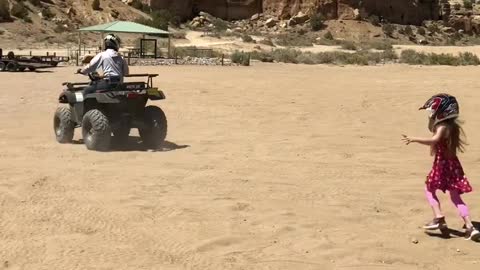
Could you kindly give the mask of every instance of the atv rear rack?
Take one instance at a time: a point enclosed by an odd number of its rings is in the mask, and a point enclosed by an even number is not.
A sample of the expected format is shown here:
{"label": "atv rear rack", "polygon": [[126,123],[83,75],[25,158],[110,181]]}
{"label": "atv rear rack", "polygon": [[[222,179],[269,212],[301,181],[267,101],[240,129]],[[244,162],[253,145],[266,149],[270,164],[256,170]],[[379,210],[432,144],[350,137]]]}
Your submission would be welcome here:
{"label": "atv rear rack", "polygon": [[[131,77],[133,78],[136,77],[148,77],[147,84],[147,88],[152,88],[153,86],[153,78],[158,76],[158,74],[131,74],[129,75],[128,75],[123,76],[127,78]],[[65,82],[61,84],[64,86],[67,86],[68,89],[71,89],[76,86],[86,86],[90,84],[91,83],[86,82],[76,83]]]}
{"label": "atv rear rack", "polygon": [[150,88],[154,87],[153,86],[153,78],[158,76],[158,74],[130,74],[125,76],[126,77],[148,77],[147,83],[147,87]]}

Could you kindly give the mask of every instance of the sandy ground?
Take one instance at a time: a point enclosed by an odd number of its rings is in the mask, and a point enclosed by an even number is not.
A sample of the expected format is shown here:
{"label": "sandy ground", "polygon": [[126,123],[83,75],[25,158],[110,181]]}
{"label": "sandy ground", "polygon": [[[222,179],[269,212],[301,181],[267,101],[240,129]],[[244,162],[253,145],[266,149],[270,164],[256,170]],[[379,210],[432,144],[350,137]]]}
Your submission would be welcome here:
{"label": "sandy ground", "polygon": [[[474,187],[478,190],[480,143],[474,134],[480,132],[478,108],[478,67],[417,67],[398,65],[371,67],[340,67],[269,64],[258,64],[252,67],[132,67],[133,72],[154,72],[162,74],[154,82],[165,91],[168,99],[159,103],[166,113],[170,123],[165,151],[145,152],[137,144],[137,133],[133,132],[128,150],[103,153],[87,151],[83,144],[59,145],[54,139],[52,119],[61,82],[82,80],[73,74],[74,68],[58,68],[49,73],[1,73],[0,114],[0,269],[315,269],[477,269],[480,262],[478,254],[479,245],[456,236],[448,240],[426,235],[419,227],[431,218],[431,212],[423,196],[423,183],[432,161],[426,148],[418,145],[407,146],[401,145],[400,134],[427,135],[426,115],[416,110],[432,93],[446,90],[459,98],[470,146],[461,159]],[[441,194],[450,226],[459,231],[463,225],[445,196]],[[465,196],[475,220],[480,220],[479,191]],[[418,244],[412,244],[412,238],[418,239]]]}

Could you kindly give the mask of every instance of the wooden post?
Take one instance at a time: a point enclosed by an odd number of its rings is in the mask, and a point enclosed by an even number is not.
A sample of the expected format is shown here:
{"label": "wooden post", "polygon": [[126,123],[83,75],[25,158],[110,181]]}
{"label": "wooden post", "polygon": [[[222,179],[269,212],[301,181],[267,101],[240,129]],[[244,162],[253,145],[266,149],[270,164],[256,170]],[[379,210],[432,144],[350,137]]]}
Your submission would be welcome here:
{"label": "wooden post", "polygon": [[30,56],[32,56],[32,51],[30,51]]}
{"label": "wooden post", "polygon": [[224,65],[224,56],[226,55],[222,54],[222,58],[221,63],[223,67]]}
{"label": "wooden post", "polygon": [[46,56],[49,56],[49,52],[46,52]]}
{"label": "wooden post", "polygon": [[128,52],[127,57],[127,62],[129,66],[131,62],[130,63],[131,59],[130,61],[131,55],[130,56],[131,52]]}
{"label": "wooden post", "polygon": [[[79,30],[78,48],[78,55],[82,54],[81,53],[81,33]],[[77,58],[78,60],[78,57]]]}
{"label": "wooden post", "polygon": [[79,53],[77,50],[76,55],[76,65],[78,68],[79,64]]}
{"label": "wooden post", "polygon": [[168,58],[171,58],[171,38],[169,33],[168,36]]}
{"label": "wooden post", "polygon": [[157,45],[158,40],[159,39],[155,38],[155,45],[154,52],[155,56],[154,54],[154,59],[157,59],[158,55],[158,43]]}

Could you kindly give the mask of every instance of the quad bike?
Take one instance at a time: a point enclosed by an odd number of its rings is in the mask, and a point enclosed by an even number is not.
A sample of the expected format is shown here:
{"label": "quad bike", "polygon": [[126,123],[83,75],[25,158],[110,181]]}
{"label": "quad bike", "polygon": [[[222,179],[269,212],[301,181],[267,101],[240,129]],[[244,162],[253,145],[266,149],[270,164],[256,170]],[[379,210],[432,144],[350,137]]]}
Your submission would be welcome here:
{"label": "quad bike", "polygon": [[59,143],[72,143],[75,128],[81,127],[83,140],[88,150],[107,151],[110,147],[112,139],[121,142],[128,140],[131,128],[137,128],[144,145],[150,149],[158,149],[163,143],[167,134],[167,120],[163,111],[158,106],[146,106],[148,100],[162,100],[166,98],[163,92],[153,87],[153,78],[159,74],[139,74],[129,75],[124,77],[148,77],[147,82],[126,82],[97,88],[91,93],[84,94],[85,87],[94,85],[102,79],[96,72],[88,74],[91,83],[62,83],[66,87],[59,96],[59,103],[66,105],[57,108],[54,117],[54,128],[56,139]]}

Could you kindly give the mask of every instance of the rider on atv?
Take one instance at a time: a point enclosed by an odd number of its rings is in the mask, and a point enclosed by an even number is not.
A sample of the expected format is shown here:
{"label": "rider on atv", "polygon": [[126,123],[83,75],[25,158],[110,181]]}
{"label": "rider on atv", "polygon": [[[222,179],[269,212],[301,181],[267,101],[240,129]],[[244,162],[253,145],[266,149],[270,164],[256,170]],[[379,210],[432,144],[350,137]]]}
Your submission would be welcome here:
{"label": "rider on atv", "polygon": [[84,89],[84,95],[94,92],[98,89],[116,85],[123,82],[123,77],[129,74],[129,68],[127,63],[123,57],[118,53],[121,43],[121,39],[113,34],[108,34],[104,39],[105,51],[98,53],[83,69],[79,69],[77,72],[84,75],[87,75],[101,68],[103,72],[103,80],[97,81]]}

